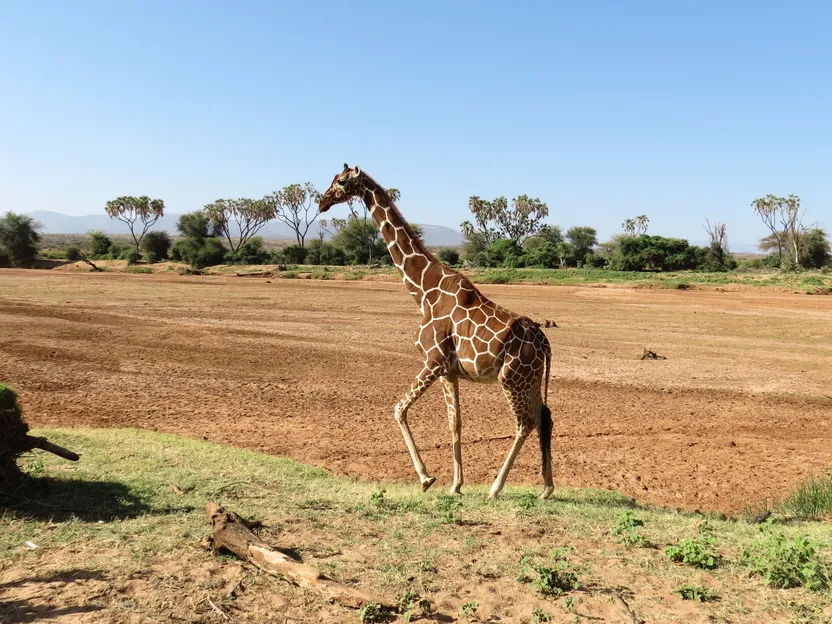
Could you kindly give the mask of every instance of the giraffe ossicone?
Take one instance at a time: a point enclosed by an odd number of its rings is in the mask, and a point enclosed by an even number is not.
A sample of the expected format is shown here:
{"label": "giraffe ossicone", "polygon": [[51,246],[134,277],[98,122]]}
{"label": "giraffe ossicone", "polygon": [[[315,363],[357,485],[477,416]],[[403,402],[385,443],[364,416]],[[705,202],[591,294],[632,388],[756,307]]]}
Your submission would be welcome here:
{"label": "giraffe ossicone", "polygon": [[359,167],[345,164],[343,171],[335,176],[330,186],[320,199],[319,211],[324,212],[333,206],[357,198],[363,200],[386,242],[387,248],[406,288],[418,303],[423,316],[415,341],[423,355],[423,366],[409,390],[396,406],[394,413],[423,489],[427,490],[436,480],[428,474],[413,438],[407,420],[408,409],[436,380],[441,380],[446,403],[453,444],[454,478],[450,493],[459,495],[463,482],[461,447],[461,415],[459,406],[458,383],[460,379],[485,383],[499,381],[515,418],[516,432],[510,451],[489,492],[490,499],[498,495],[525,440],[534,429],[538,429],[544,486],[541,498],[549,498],[554,491],[551,454],[552,418],[546,403],[551,357],[549,342],[539,324],[490,301],[463,275],[441,263],[429,252],[382,187]]}

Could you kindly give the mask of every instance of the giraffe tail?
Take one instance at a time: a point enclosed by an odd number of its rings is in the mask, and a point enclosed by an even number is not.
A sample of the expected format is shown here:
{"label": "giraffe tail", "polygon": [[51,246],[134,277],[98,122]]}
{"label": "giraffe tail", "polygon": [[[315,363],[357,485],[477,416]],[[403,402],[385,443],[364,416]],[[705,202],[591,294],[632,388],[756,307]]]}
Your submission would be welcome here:
{"label": "giraffe tail", "polygon": [[540,423],[538,431],[540,445],[542,464],[542,471],[545,477],[548,468],[551,464],[551,442],[553,425],[551,411],[547,405],[548,395],[548,386],[551,363],[551,349],[549,346],[546,353],[546,360],[544,382],[544,397],[541,409]]}
{"label": "giraffe tail", "polygon": [[551,448],[552,426],[552,418],[550,409],[544,404],[542,407],[539,431],[538,429],[542,463],[542,473],[545,476],[547,469],[551,462]]}

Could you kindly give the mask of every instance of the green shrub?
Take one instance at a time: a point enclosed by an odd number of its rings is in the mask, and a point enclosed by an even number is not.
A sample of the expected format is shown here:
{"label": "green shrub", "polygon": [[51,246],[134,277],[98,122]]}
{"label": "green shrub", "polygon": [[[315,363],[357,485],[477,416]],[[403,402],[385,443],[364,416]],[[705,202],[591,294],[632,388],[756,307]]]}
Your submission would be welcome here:
{"label": "green shrub", "polygon": [[521,570],[517,578],[519,582],[530,583],[532,587],[545,596],[561,596],[570,591],[581,588],[579,569],[570,562],[566,556],[567,549],[560,548],[550,553],[550,558],[554,563],[553,568],[535,562],[528,556],[521,558]]}
{"label": "green shrub", "polygon": [[383,622],[386,620],[386,616],[382,607],[378,603],[372,602],[364,605],[359,612],[359,616],[362,623],[369,624]]}
{"label": "green shrub", "polygon": [[69,246],[66,250],[66,260],[73,262],[81,260],[81,253],[80,249],[76,246]]}
{"label": "green shrub", "polygon": [[715,549],[716,541],[710,533],[712,529],[706,520],[700,528],[700,535],[694,538],[687,538],[675,545],[666,546],[664,550],[666,556],[675,562],[679,562],[703,569],[715,569],[721,562],[721,557]]}
{"label": "green shrub", "polygon": [[280,253],[285,263],[290,264],[304,264],[307,254],[307,248],[297,245],[290,245],[280,250]]}
{"label": "green shrub", "polygon": [[[111,248],[113,245],[113,241],[106,235],[102,232],[98,231],[92,231],[89,233],[90,239],[90,250],[93,257],[100,257],[111,254]],[[116,257],[119,256],[117,252]]]}
{"label": "green shrub", "polygon": [[462,507],[462,503],[457,496],[442,495],[437,498],[436,503],[436,509],[441,515],[443,524],[456,524],[460,522],[458,514]]}
{"label": "green shrub", "polygon": [[805,535],[789,539],[780,533],[768,533],[762,537],[742,554],[742,563],[747,566],[752,574],[762,576],[767,585],[782,589],[801,586],[809,590],[818,591],[830,587],[832,572],[829,566],[818,559],[814,545]]}
{"label": "green shrub", "polygon": [[627,547],[643,547],[647,544],[645,538],[639,533],[638,528],[644,525],[643,521],[634,517],[633,511],[625,511],[620,514],[612,531],[613,536],[615,537],[616,541],[623,544]]}
{"label": "green shrub", "polygon": [[41,240],[40,231],[43,226],[30,217],[7,211],[0,219],[0,247],[3,251],[5,262],[13,266],[24,267],[31,266],[37,258],[39,245]]}
{"label": "green shrub", "polygon": [[460,260],[460,255],[459,251],[453,248],[449,248],[441,248],[438,252],[438,259],[443,263],[447,265],[452,267],[458,265]]}
{"label": "green shrub", "polygon": [[263,248],[264,243],[261,237],[257,236],[252,238],[240,247],[234,252],[227,252],[224,260],[226,264],[251,265],[264,264],[270,260],[270,253]]}
{"label": "green shrub", "polygon": [[[172,245],[170,237],[166,231],[152,231],[147,233],[141,242],[141,248],[145,255],[147,262],[152,263],[158,260],[167,258]],[[153,258],[151,260],[151,253]]]}
{"label": "green shrub", "polygon": [[127,248],[123,250],[120,254],[118,259],[123,260],[127,260],[127,265],[134,265],[138,262],[139,258],[137,254],[134,249]]}
{"label": "green shrub", "polygon": [[[307,251],[305,260],[307,264],[318,265],[327,265],[340,266],[344,264],[344,251],[332,244],[325,241],[316,240],[310,242],[306,247]],[[281,254],[279,258],[275,263],[281,263],[285,261],[284,257]]]}

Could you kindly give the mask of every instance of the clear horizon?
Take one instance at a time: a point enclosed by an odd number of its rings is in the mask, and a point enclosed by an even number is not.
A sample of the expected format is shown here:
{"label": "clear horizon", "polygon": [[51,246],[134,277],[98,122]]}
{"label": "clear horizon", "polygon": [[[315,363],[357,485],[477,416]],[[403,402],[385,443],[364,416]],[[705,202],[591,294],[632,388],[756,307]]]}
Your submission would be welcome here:
{"label": "clear horizon", "polygon": [[220,197],[261,196],[288,184],[310,180],[322,191],[345,162],[359,164],[381,183],[402,190],[401,210],[409,220],[454,228],[468,216],[467,197],[529,194],[549,203],[550,224],[594,226],[602,240],[617,232],[623,219],[647,213],[652,233],[704,241],[704,219],[727,221],[729,240],[751,245],[768,232],[749,207],[752,199],[767,194],[799,194],[811,220],[832,227],[832,115],[832,88],[825,76],[832,65],[832,6],[825,3],[642,3],[631,7],[609,2],[563,6],[539,2],[390,5],[368,1],[347,6],[327,1],[305,6],[251,2],[233,8],[216,2],[82,2],[71,4],[47,1],[29,5],[7,4],[0,11],[0,87],[8,96],[0,102],[0,212],[47,210],[73,215],[102,214],[107,200],[127,194],[161,197],[170,213],[190,212]]}

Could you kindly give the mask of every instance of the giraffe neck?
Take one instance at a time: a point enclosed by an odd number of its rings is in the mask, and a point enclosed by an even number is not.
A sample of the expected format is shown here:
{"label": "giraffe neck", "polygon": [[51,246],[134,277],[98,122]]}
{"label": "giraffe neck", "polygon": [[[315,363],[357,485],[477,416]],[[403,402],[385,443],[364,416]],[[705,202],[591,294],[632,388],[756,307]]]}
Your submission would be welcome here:
{"label": "giraffe neck", "polygon": [[373,181],[368,179],[363,199],[385,241],[393,262],[398,270],[406,287],[422,308],[425,292],[439,284],[443,274],[443,266],[426,248],[421,240],[405,220],[384,189]]}

